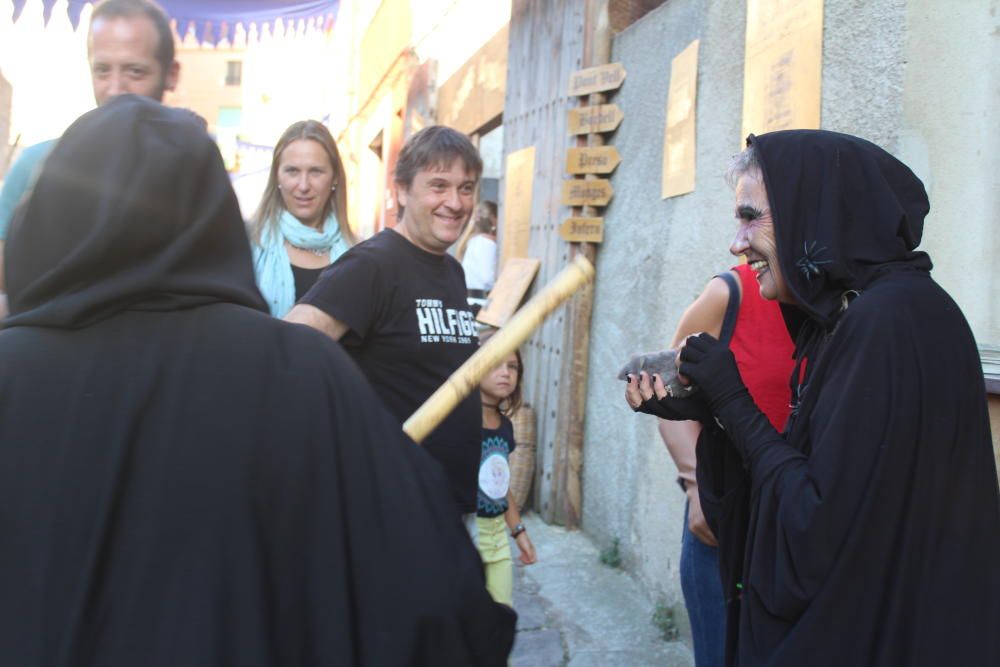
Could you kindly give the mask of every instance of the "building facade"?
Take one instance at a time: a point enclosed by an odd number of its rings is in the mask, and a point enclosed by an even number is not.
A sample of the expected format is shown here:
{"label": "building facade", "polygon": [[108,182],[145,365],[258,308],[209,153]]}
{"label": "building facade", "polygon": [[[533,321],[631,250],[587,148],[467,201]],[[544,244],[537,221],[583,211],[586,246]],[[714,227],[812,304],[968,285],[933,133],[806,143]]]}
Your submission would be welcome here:
{"label": "building facade", "polygon": [[[652,596],[671,606],[680,602],[677,572],[685,500],[674,482],[676,472],[650,418],[637,418],[626,406],[615,374],[629,353],[665,347],[681,314],[712,276],[736,262],[727,251],[732,232],[732,193],[721,178],[727,159],[742,146],[747,0],[544,0],[493,3],[384,1],[380,3],[343,3],[338,25],[345,93],[334,107],[332,121],[347,156],[353,215],[363,236],[395,223],[392,166],[404,138],[431,122],[453,125],[479,141],[488,165],[483,187],[500,201],[501,246],[507,234],[525,234],[524,253],[543,262],[533,289],[541,287],[578,252],[596,257],[597,277],[592,290],[555,314],[524,344],[526,397],[538,414],[534,508],[547,520],[581,526],[603,545],[618,540],[627,567],[646,584]],[[929,0],[870,3],[808,0],[769,4],[787,12],[819,6],[822,16],[818,126],[870,138],[901,158],[925,181],[932,205],[922,246],[935,259],[934,277],[957,299],[980,342],[996,444],[1000,427],[1000,285],[993,259],[1000,250],[1000,235],[990,213],[997,208],[997,90],[989,78],[997,50],[991,0],[973,0],[945,9]],[[558,231],[563,220],[581,211],[561,204],[566,150],[582,143],[567,131],[567,112],[588,101],[568,94],[571,73],[604,62],[618,62],[628,72],[623,86],[607,96],[625,115],[620,127],[604,137],[623,159],[610,178],[615,194],[604,210],[604,242],[598,247],[564,241]],[[661,198],[663,143],[672,58],[698,39],[694,191],[675,197]],[[527,149],[533,156],[517,177],[520,189],[508,190],[512,160],[520,160]]]}

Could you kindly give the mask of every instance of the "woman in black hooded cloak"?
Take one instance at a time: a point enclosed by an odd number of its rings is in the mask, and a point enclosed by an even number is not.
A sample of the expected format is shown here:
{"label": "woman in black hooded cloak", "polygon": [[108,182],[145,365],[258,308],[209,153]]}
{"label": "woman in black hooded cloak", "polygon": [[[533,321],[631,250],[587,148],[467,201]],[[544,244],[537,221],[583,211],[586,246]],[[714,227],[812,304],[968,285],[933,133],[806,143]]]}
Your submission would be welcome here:
{"label": "woman in black hooded cloak", "polygon": [[[738,171],[737,210],[741,226],[732,250],[745,253],[757,272],[763,295],[780,300],[797,345],[792,414],[783,434],[777,433],[746,393],[729,349],[705,334],[687,339],[679,370],[697,385],[718,421],[710,418],[699,442],[697,471],[704,509],[722,545],[730,610],[730,665],[859,667],[866,665],[994,667],[1000,661],[1000,507],[982,369],[973,335],[957,305],[930,277],[930,257],[916,250],[929,206],[923,185],[906,166],[867,140],[825,131],[786,131],[750,137]],[[687,399],[662,399],[668,406]]]}
{"label": "woman in black hooded cloak", "polygon": [[254,284],[250,249],[233,192],[214,143],[188,115],[142,98],[125,95],[80,118],[60,140],[12,227],[5,251],[11,314],[0,337],[0,649],[3,665],[66,666],[504,665],[513,637],[514,614],[489,599],[476,552],[451,506],[440,471],[424,452],[405,438],[341,348],[311,329],[271,319]]}

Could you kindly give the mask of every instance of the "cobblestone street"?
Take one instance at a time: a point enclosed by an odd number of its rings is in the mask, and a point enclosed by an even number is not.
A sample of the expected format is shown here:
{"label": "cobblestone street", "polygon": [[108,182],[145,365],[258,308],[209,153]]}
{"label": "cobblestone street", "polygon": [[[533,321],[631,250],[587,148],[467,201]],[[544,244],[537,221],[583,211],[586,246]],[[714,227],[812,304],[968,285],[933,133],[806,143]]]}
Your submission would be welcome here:
{"label": "cobblestone street", "polygon": [[514,604],[519,614],[518,633],[511,659],[512,667],[694,667],[692,652],[683,642],[666,642],[652,622],[653,606],[635,580],[625,573],[601,564],[598,549],[584,533],[547,525],[531,513],[524,520],[538,551],[538,563],[527,567],[515,566]]}

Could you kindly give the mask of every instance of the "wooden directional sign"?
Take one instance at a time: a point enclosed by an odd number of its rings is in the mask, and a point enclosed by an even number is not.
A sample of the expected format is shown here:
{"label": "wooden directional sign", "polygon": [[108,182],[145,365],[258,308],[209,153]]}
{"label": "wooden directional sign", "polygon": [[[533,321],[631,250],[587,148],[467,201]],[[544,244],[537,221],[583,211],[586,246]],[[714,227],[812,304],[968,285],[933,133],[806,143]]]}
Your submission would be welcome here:
{"label": "wooden directional sign", "polygon": [[621,86],[627,73],[620,62],[575,71],[570,77],[569,96],[582,96],[594,93],[617,89]]}
{"label": "wooden directional sign", "polygon": [[609,174],[621,163],[621,156],[613,146],[598,147],[568,148],[566,156],[566,172],[573,174],[585,174],[589,173],[600,174]]}
{"label": "wooden directional sign", "polygon": [[560,227],[559,231],[562,238],[569,242],[582,242],[601,243],[603,240],[603,218],[579,217],[570,217]]}
{"label": "wooden directional sign", "polygon": [[624,117],[622,110],[614,104],[601,105],[571,109],[568,112],[568,130],[570,135],[609,132],[614,131],[620,124]]}
{"label": "wooden directional sign", "polygon": [[561,204],[567,206],[606,206],[612,198],[614,191],[608,179],[596,179],[592,180],[574,179],[572,180],[563,180]]}

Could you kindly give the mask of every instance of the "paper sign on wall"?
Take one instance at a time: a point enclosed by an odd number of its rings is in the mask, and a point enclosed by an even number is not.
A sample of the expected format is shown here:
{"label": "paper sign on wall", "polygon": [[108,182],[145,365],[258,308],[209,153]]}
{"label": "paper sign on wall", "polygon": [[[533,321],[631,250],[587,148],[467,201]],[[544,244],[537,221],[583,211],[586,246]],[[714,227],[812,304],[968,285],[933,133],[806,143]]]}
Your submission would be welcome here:
{"label": "paper sign on wall", "polygon": [[820,122],[823,12],[823,0],[747,0],[747,19],[741,148],[747,135],[792,128],[818,129]]}
{"label": "paper sign on wall", "polygon": [[692,192],[695,186],[696,166],[696,112],[697,72],[699,40],[695,40],[672,60],[666,114],[666,122],[664,135],[661,197],[666,198]]}
{"label": "paper sign on wall", "polygon": [[508,154],[506,161],[504,197],[504,217],[502,225],[502,242],[500,262],[499,266],[501,271],[509,258],[527,256],[530,237],[535,149],[533,146]]}

